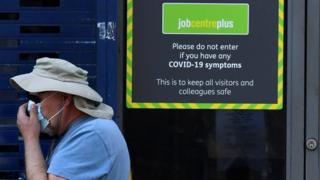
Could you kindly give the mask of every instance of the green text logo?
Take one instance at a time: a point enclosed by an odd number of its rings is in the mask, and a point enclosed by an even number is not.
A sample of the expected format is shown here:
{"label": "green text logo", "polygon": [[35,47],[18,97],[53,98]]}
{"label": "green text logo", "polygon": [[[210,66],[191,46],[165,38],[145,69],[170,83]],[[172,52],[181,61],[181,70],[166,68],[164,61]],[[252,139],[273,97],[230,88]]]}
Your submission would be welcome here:
{"label": "green text logo", "polygon": [[245,3],[233,4],[202,3],[163,3],[163,9],[162,28],[163,34],[201,34],[234,35],[249,35],[249,5]]}

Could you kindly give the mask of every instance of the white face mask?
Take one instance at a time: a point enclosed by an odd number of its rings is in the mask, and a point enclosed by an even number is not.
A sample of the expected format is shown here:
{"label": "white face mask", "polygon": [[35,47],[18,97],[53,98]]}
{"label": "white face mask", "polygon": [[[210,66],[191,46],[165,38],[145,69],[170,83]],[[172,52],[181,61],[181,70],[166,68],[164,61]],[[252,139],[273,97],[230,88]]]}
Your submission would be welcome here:
{"label": "white face mask", "polygon": [[38,104],[37,105],[37,116],[39,121],[41,125],[41,131],[50,135],[53,135],[53,130],[48,127],[50,123],[51,120],[61,112],[62,112],[65,107],[62,107],[61,109],[48,119],[43,115],[41,108],[41,103],[40,103]]}
{"label": "white face mask", "polygon": [[[62,112],[65,107],[64,105],[61,109],[48,119],[44,116],[42,112],[41,103],[45,102],[48,98],[52,96],[52,95],[46,98],[41,102],[36,104],[37,107],[37,114],[38,120],[41,126],[41,132],[45,133],[51,136],[55,134],[54,133],[52,129],[48,127],[49,125],[51,120],[61,112]],[[28,110],[30,113],[33,104],[35,104],[33,101],[29,100],[28,103]]]}

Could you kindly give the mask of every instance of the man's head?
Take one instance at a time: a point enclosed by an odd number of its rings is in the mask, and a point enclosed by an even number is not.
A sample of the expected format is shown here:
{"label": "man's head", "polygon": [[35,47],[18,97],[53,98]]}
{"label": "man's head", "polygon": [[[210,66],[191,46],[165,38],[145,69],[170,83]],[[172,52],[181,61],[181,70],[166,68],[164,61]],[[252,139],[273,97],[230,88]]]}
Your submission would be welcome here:
{"label": "man's head", "polygon": [[55,134],[60,134],[74,120],[80,116],[87,114],[96,117],[111,119],[113,114],[112,108],[102,103],[102,97],[88,85],[87,76],[88,72],[76,66],[65,60],[48,58],[39,58],[37,61],[32,72],[16,76],[10,79],[11,85],[17,89],[22,89],[28,92],[29,96],[29,99],[38,99],[38,106],[37,111],[38,115],[38,119],[41,123],[46,120],[50,120],[49,128],[56,131]]}

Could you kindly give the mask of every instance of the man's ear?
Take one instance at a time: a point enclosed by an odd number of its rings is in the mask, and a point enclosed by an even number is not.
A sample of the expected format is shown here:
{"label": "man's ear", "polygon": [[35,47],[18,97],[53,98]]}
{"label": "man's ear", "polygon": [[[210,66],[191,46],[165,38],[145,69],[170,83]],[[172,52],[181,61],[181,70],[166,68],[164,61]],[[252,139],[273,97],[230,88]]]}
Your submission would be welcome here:
{"label": "man's ear", "polygon": [[65,106],[69,106],[69,105],[73,104],[73,96],[69,94],[64,94],[63,98],[64,96]]}

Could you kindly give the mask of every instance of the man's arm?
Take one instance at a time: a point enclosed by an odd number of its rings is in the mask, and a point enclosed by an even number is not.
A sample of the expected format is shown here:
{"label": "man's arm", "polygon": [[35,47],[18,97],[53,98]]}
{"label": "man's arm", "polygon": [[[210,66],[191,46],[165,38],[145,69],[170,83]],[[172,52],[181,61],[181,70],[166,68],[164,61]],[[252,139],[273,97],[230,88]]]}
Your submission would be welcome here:
{"label": "man's arm", "polygon": [[17,118],[17,124],[20,131],[22,135],[24,140],[25,152],[25,159],[26,171],[27,179],[34,180],[48,180],[46,179],[55,180],[61,180],[65,179],[51,174],[47,175],[47,168],[46,163],[42,154],[42,153],[39,141],[40,127],[36,114],[36,110],[35,106],[32,107],[32,111],[29,118],[25,112],[26,108],[26,104],[24,104],[19,107]]}
{"label": "man's arm", "polygon": [[40,146],[39,140],[35,139],[24,140],[25,150],[25,159],[26,169],[27,179],[31,179],[31,180],[35,179],[36,180],[45,180],[47,179],[47,175],[46,171],[47,169],[46,165]]}

